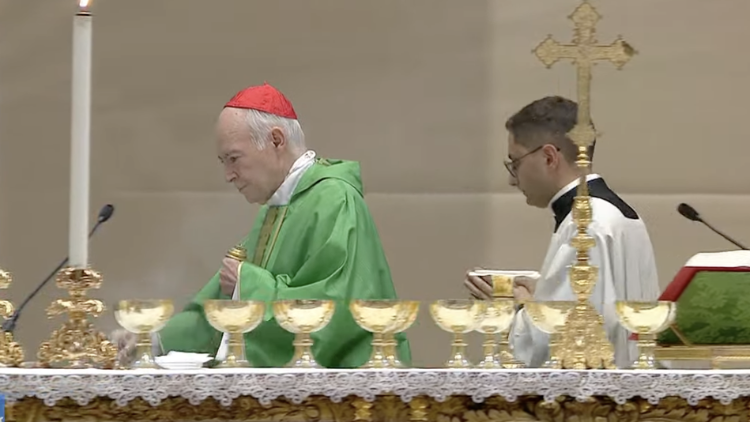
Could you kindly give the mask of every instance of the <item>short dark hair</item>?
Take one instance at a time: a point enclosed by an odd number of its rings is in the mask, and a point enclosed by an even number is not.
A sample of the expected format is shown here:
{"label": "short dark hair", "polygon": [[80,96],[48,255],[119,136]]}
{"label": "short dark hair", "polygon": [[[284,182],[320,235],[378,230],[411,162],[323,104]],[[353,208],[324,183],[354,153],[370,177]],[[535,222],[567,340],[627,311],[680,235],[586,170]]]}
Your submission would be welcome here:
{"label": "short dark hair", "polygon": [[[567,135],[577,123],[578,106],[576,102],[560,96],[548,96],[530,103],[515,114],[506,121],[506,128],[513,136],[515,141],[530,150],[550,142],[558,147],[568,162],[575,163],[579,149]],[[589,158],[592,162],[596,140],[588,149]]]}

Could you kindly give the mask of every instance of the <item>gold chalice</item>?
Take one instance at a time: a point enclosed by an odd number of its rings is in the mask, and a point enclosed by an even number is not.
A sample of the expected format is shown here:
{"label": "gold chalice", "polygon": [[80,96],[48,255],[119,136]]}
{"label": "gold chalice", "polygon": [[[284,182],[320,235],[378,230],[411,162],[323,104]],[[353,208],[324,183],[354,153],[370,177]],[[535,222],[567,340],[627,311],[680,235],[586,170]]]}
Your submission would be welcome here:
{"label": "gold chalice", "polygon": [[335,302],[331,300],[281,300],[273,303],[273,309],[275,317],[280,326],[286,330],[296,335],[293,344],[296,349],[291,360],[286,366],[292,368],[322,368],[316,361],[312,352],[313,341],[309,335],[324,328],[330,321],[335,311]]}
{"label": "gold chalice", "polygon": [[138,336],[137,345],[137,358],[130,366],[134,369],[147,369],[158,368],[153,356],[151,334],[155,333],[162,329],[174,312],[174,307],[171,300],[155,300],[122,300],[116,303],[114,312],[116,320],[124,329]]}
{"label": "gold chalice", "polygon": [[484,353],[484,358],[477,366],[484,369],[494,369],[503,368],[502,363],[502,359],[497,350],[497,346],[496,335],[507,331],[512,323],[515,313],[515,301],[512,299],[494,299],[491,301],[487,302],[485,311],[479,324],[476,329],[479,332],[484,334],[485,338],[483,345]]}
{"label": "gold chalice", "polygon": [[452,300],[439,300],[431,304],[430,309],[431,316],[438,326],[445,331],[453,333],[453,337],[451,356],[444,366],[450,368],[463,369],[472,367],[466,355],[466,350],[467,344],[464,339],[464,334],[475,330],[483,318],[487,303],[483,301],[465,300],[454,299]]}
{"label": "gold chalice", "polygon": [[[493,299],[515,299],[514,289],[517,278],[529,278],[535,280],[540,279],[540,273],[536,271],[516,270],[480,270],[474,272],[474,275],[490,278],[493,289]],[[511,369],[524,368],[525,364],[515,358],[510,349],[509,343],[510,325],[501,332],[499,347],[500,359],[502,367],[506,369]]]}
{"label": "gold chalice", "polygon": [[372,352],[369,360],[361,368],[397,368],[405,366],[398,360],[395,334],[406,330],[415,320],[420,303],[415,301],[381,300],[355,300],[350,303],[349,307],[354,320],[359,326],[373,334],[372,345]]}
{"label": "gold chalice", "polygon": [[639,356],[632,366],[632,369],[641,370],[658,369],[654,353],[656,345],[656,335],[666,329],[674,322],[676,315],[676,303],[669,301],[644,302],[640,301],[617,301],[615,305],[617,314],[621,324],[629,331],[638,335],[638,342]]}
{"label": "gold chalice", "polygon": [[398,356],[397,343],[395,336],[397,334],[406,331],[415,321],[417,317],[420,305],[420,301],[402,301],[402,311],[400,314],[397,322],[393,329],[384,333],[385,350],[387,359],[390,363],[391,367],[398,368],[405,368],[405,366],[400,360]]}
{"label": "gold chalice", "polygon": [[262,321],[265,311],[265,305],[264,301],[240,300],[229,300],[212,299],[204,301],[204,309],[207,321],[218,331],[228,334],[229,340],[227,355],[223,362],[215,367],[220,368],[233,368],[250,367],[251,363],[247,360],[244,348],[245,344],[244,334],[254,330]]}
{"label": "gold chalice", "polygon": [[542,367],[552,369],[562,369],[562,363],[559,356],[560,343],[563,329],[567,320],[568,316],[575,306],[577,302],[571,301],[543,301],[533,302],[534,301],[525,303],[526,312],[535,326],[543,332],[550,335],[549,346],[549,358]]}

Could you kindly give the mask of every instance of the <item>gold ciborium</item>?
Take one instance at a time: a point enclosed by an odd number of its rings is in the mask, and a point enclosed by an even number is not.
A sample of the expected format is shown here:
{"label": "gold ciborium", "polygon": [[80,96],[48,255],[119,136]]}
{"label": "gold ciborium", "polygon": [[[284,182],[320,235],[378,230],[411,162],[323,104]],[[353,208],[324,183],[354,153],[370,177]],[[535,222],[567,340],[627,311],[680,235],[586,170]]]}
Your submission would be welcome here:
{"label": "gold ciborium", "polygon": [[261,323],[265,312],[265,305],[263,301],[210,299],[204,302],[204,309],[207,321],[218,331],[225,333],[229,336],[229,342],[227,355],[221,364],[216,365],[217,368],[235,368],[250,367],[251,363],[247,360],[244,348],[244,334],[253,330]]}
{"label": "gold ciborium", "polygon": [[295,349],[293,357],[286,367],[295,368],[322,368],[317,362],[312,352],[313,341],[310,335],[322,329],[330,322],[335,310],[335,303],[331,300],[280,300],[273,303],[274,316],[281,327],[296,335],[293,344]]}
{"label": "gold ciborium", "polygon": [[515,301],[512,299],[494,299],[487,302],[485,311],[476,330],[484,335],[485,339],[483,345],[484,359],[476,366],[483,369],[494,369],[503,368],[501,355],[498,352],[496,336],[499,333],[507,332],[513,321],[515,313]]}
{"label": "gold ciborium", "polygon": [[136,354],[137,358],[131,365],[131,369],[151,369],[160,367],[155,363],[152,351],[152,335],[162,329],[174,312],[174,307],[171,300],[157,300],[121,300],[116,304],[114,312],[116,321],[126,330],[138,336]]}
{"label": "gold ciborium", "polygon": [[473,367],[466,355],[467,344],[464,339],[464,334],[475,330],[483,318],[487,303],[482,301],[453,299],[451,300],[439,300],[431,304],[430,309],[431,316],[436,323],[442,330],[453,333],[453,338],[451,356],[444,365],[448,368],[463,369]]}
{"label": "gold ciborium", "polygon": [[577,302],[573,301],[540,301],[538,302],[526,302],[525,307],[526,311],[535,326],[540,330],[550,336],[549,345],[549,358],[542,367],[552,369],[562,369],[562,362],[559,355],[561,333],[564,328],[571,310],[575,307]]}
{"label": "gold ciborium", "polygon": [[361,368],[399,368],[404,366],[398,358],[396,344],[395,334],[406,330],[415,320],[419,306],[419,301],[377,300],[354,300],[348,305],[355,321],[359,326],[373,334],[371,357]]}
{"label": "gold ciborium", "polygon": [[654,353],[656,345],[656,335],[663,331],[674,322],[676,315],[676,303],[669,301],[644,302],[640,301],[617,301],[615,304],[618,317],[621,324],[629,331],[637,334],[639,355],[637,359],[632,365],[632,369],[643,370],[658,369]]}

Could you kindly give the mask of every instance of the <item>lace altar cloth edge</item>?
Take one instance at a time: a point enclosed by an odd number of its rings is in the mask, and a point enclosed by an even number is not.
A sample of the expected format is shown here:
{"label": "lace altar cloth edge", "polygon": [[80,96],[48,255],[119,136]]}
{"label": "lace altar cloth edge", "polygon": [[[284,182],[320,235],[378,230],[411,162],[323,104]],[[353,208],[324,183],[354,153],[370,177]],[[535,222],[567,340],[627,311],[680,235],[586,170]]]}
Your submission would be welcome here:
{"label": "lace altar cloth edge", "polygon": [[96,397],[108,397],[121,406],[138,397],[155,406],[168,397],[184,397],[194,406],[212,397],[227,407],[238,396],[252,396],[265,405],[281,397],[298,404],[311,395],[324,395],[337,403],[350,394],[371,401],[378,395],[394,394],[406,402],[421,394],[442,402],[451,395],[467,395],[478,403],[492,396],[500,396],[510,401],[526,395],[543,396],[548,402],[565,395],[581,400],[591,396],[606,396],[621,404],[634,397],[641,397],[654,404],[664,397],[677,396],[686,399],[692,405],[710,396],[726,405],[738,397],[750,396],[750,370],[724,370],[704,371],[668,370],[645,371],[611,370],[569,371],[532,369],[508,370],[403,369],[399,370],[351,370],[235,369],[207,369],[188,371],[150,370],[70,370],[5,368],[0,371],[0,391],[6,395],[6,401],[12,403],[24,397],[37,397],[50,407],[63,398],[70,398],[83,407]]}

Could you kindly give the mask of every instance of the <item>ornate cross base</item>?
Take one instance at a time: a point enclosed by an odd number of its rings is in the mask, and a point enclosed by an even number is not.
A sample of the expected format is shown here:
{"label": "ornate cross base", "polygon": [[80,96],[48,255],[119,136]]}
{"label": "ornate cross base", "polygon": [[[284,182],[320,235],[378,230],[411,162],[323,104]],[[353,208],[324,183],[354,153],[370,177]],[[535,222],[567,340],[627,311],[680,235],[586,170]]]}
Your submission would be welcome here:
{"label": "ornate cross base", "polygon": [[96,421],[161,421],[317,421],[348,422],[352,421],[395,422],[418,421],[461,422],[524,422],[533,421],[556,422],[616,422],[659,421],[724,422],[750,420],[750,398],[739,398],[727,406],[708,398],[691,407],[684,399],[670,397],[662,399],[657,406],[638,398],[619,405],[608,398],[594,397],[583,403],[567,396],[546,404],[541,396],[528,396],[511,403],[497,397],[490,398],[483,403],[474,403],[468,396],[452,396],[441,402],[419,396],[407,404],[395,396],[378,396],[374,403],[355,397],[349,397],[336,404],[326,397],[314,396],[297,405],[285,400],[276,400],[264,407],[252,397],[243,396],[234,400],[230,406],[225,407],[213,399],[208,399],[197,405],[190,404],[187,399],[179,397],[167,398],[154,408],[138,397],[123,408],[109,399],[99,397],[83,407],[67,398],[51,407],[45,406],[41,400],[26,398],[6,408],[6,421],[13,422],[69,421],[77,420]]}

